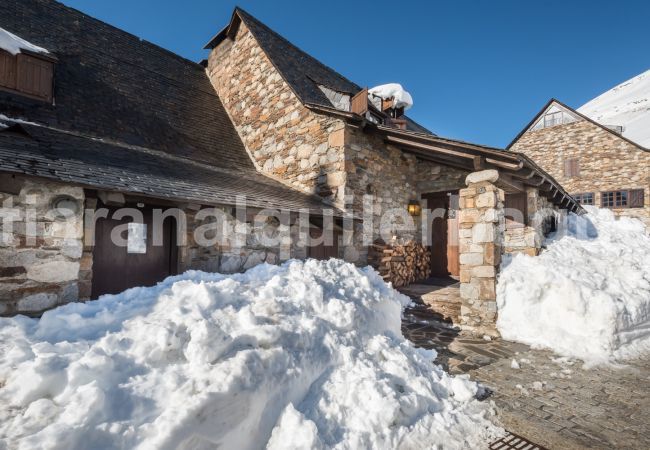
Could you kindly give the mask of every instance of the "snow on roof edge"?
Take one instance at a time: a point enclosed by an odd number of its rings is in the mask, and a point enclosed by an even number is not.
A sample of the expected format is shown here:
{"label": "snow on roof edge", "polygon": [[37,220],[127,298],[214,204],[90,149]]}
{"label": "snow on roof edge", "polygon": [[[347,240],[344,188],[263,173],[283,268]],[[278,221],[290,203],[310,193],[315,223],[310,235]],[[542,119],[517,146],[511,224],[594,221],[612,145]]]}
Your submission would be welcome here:
{"label": "snow on roof edge", "polygon": [[1,27],[0,28],[0,48],[14,55],[21,53],[21,50],[25,50],[37,53],[47,54],[51,53],[47,49],[37,46],[13,34]]}

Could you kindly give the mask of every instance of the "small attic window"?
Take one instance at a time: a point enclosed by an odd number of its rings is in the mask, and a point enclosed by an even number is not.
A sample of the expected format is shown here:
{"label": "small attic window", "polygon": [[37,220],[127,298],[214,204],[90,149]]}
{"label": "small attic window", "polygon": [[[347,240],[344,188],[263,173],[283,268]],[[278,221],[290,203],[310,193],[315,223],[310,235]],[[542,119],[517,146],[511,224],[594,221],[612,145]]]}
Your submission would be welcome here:
{"label": "small attic window", "polygon": [[0,89],[11,91],[22,95],[51,103],[53,99],[53,86],[54,64],[55,60],[46,49],[36,46],[5,30],[0,27]]}
{"label": "small attic window", "polygon": [[578,120],[575,116],[564,110],[555,105],[554,105],[545,112],[545,113],[531,128],[531,130],[538,130],[566,124],[572,123]]}

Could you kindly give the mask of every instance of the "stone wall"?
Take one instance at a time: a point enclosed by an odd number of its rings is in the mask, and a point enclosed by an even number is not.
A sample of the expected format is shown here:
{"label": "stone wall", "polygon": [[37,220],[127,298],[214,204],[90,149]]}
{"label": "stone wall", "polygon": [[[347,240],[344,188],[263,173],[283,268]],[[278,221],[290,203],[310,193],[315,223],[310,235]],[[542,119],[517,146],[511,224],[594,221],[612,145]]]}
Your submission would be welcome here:
{"label": "stone wall", "polygon": [[[366,261],[367,249],[360,240],[364,236],[369,243],[382,236],[386,240],[394,237],[403,242],[414,240],[421,243],[422,233],[422,216],[411,217],[407,213],[407,206],[410,200],[417,200],[422,203],[422,194],[434,192],[455,191],[464,186],[464,178],[468,172],[418,159],[414,156],[386,143],[380,138],[357,129],[345,129],[344,141],[345,145],[346,194],[352,201],[351,207],[360,217],[362,212],[365,223],[365,233],[360,232],[356,233],[355,249],[358,254],[360,264]],[[367,236],[370,231],[373,237]]]}
{"label": "stone wall", "polygon": [[270,217],[254,221],[251,213],[248,219],[241,218],[237,219],[230,214],[231,208],[217,208],[229,216],[225,226],[229,233],[225,236],[221,233],[211,231],[200,234],[216,241],[212,246],[199,245],[196,239],[197,228],[216,222],[213,217],[197,219],[197,211],[186,211],[188,223],[186,245],[179,250],[179,272],[192,269],[211,272],[232,273],[241,272],[261,263],[277,264],[292,258],[305,258],[307,250],[304,244],[306,237],[306,232],[300,233],[299,226],[295,221],[287,226],[280,223],[279,218]]}
{"label": "stone wall", "polygon": [[467,178],[467,188],[460,190],[459,238],[460,242],[460,292],[461,300],[460,325],[464,328],[480,334],[497,335],[496,326],[497,309],[496,298],[496,285],[503,244],[504,210],[504,192],[494,184],[498,178],[498,172],[490,170],[470,174]]}
{"label": "stone wall", "polygon": [[343,120],[316,114],[305,108],[272,64],[244,23],[239,28],[234,40],[227,39],[214,49],[209,56],[207,69],[210,79],[253,160],[262,171],[285,181],[297,188],[306,190],[331,200],[339,206],[343,206],[345,176],[343,150]]}
{"label": "stone wall", "polygon": [[[630,208],[614,209],[615,214],[640,218],[650,225],[650,153],[586,120],[581,120],[570,124],[560,125],[524,133],[510,149],[529,156],[560,183],[570,194],[594,192],[595,196],[595,206],[601,206],[601,192],[625,189],[645,189],[645,208]],[[579,175],[574,177],[565,177],[564,160],[577,158],[579,165]]]}
{"label": "stone wall", "polygon": [[[3,209],[3,231],[0,246],[0,314],[5,315],[18,313],[35,314],[43,310],[78,299],[80,270],[83,250],[83,223],[84,193],[82,188],[57,183],[40,181],[24,177],[2,174],[0,178],[0,197]],[[52,211],[53,202],[64,197],[77,205],[77,212]],[[11,229],[7,227],[8,214],[16,218]]]}

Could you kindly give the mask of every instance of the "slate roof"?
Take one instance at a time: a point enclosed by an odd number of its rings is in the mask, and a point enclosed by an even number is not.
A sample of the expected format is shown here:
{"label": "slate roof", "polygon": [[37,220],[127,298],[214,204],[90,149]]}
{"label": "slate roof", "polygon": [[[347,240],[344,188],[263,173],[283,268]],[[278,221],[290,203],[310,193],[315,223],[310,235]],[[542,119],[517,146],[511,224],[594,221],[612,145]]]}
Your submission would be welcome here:
{"label": "slate roof", "polygon": [[298,210],[305,207],[314,213],[321,212],[324,206],[320,198],[297,191],[254,171],[244,173],[240,170],[227,169],[148,149],[119,143],[102,141],[98,139],[35,125],[0,120],[0,159],[3,171],[24,174],[73,183],[88,187],[127,192],[158,198],[203,204],[218,204],[235,205],[238,196],[244,196],[248,207]]}
{"label": "slate roof", "polygon": [[306,195],[258,173],[203,68],[197,64],[52,0],[0,0],[0,27],[49,50],[58,60],[55,70],[54,106],[0,90],[0,115],[37,123],[43,127],[25,126],[35,139],[27,140],[11,133],[2,133],[0,170],[18,171],[101,187],[137,192],[150,191],[164,197],[195,199],[230,199],[241,188],[241,193],[256,196],[260,202],[314,208],[320,201],[318,197]]}
{"label": "slate roof", "polygon": [[[333,105],[318,87],[319,84],[336,91],[353,95],[361,91],[362,87],[351,81],[333,69],[322,63],[290,42],[241,8],[237,7],[234,11],[230,26],[237,27],[237,20],[242,20],[247,26],[275,67],[302,103],[329,107]],[[228,35],[229,27],[226,28],[212,38],[205,48],[212,49]],[[407,117],[407,126],[409,130],[431,134],[431,132]]]}

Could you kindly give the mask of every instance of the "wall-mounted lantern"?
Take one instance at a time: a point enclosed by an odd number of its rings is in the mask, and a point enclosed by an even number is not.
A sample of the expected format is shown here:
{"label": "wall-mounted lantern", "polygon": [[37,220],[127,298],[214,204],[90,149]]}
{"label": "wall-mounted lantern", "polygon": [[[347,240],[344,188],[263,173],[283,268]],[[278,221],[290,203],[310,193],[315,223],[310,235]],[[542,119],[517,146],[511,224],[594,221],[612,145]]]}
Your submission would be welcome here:
{"label": "wall-mounted lantern", "polygon": [[415,200],[410,200],[407,207],[408,211],[408,213],[412,216],[420,216],[421,214],[421,207],[419,201]]}

